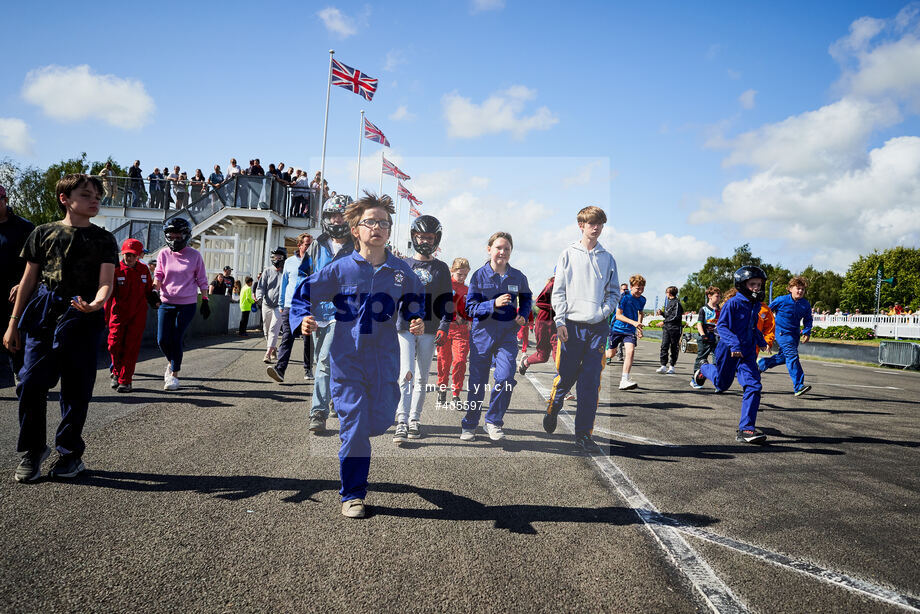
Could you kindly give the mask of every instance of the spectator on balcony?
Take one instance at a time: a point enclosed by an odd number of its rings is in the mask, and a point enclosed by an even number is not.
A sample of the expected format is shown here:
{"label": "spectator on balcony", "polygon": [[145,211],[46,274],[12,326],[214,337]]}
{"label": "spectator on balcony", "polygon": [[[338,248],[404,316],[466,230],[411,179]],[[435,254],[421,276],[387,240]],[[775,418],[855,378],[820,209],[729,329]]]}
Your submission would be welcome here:
{"label": "spectator on balcony", "polygon": [[310,211],[309,198],[309,184],[306,174],[301,174],[299,178],[294,183],[292,190],[292,200],[291,215],[299,217],[308,216]]}
{"label": "spectator on balcony", "polygon": [[273,163],[269,163],[269,169],[266,174],[275,178],[276,179],[280,179],[281,174],[280,172]]}
{"label": "spectator on balcony", "polygon": [[292,181],[291,175],[289,171],[285,170],[286,168],[284,163],[279,163],[278,168],[280,173],[280,177],[281,181],[288,185],[290,185]]}
{"label": "spectator on balcony", "polygon": [[162,208],[166,203],[164,191],[165,193],[163,182],[164,178],[159,168],[155,168],[153,172],[148,175],[150,200],[150,204],[152,208]]}
{"label": "spectator on balcony", "polygon": [[250,170],[249,174],[255,176],[265,176],[265,172],[263,168],[260,163],[260,161],[258,158],[253,160]]}
{"label": "spectator on balcony", "polygon": [[130,206],[135,207],[144,206],[145,196],[145,191],[143,185],[143,176],[140,167],[140,161],[137,159],[128,172],[129,180],[128,190],[132,195]]}
{"label": "spectator on balcony", "polygon": [[202,171],[199,167],[191,181],[191,186],[194,201],[200,198],[207,194],[207,182]]}
{"label": "spectator on balcony", "polygon": [[187,208],[189,201],[189,182],[186,172],[181,171],[178,179],[175,183],[176,201],[176,205],[177,209]]}
{"label": "spectator on balcony", "polygon": [[208,181],[212,189],[216,189],[224,180],[224,176],[219,165],[214,165],[214,172],[209,176]]}
{"label": "spectator on balcony", "polygon": [[111,162],[107,161],[102,169],[100,170],[99,175],[102,179],[104,191],[104,198],[102,202],[102,206],[112,206],[116,196],[116,183],[114,177],[115,174],[112,168]]}
{"label": "spectator on balcony", "polygon": [[235,158],[231,158],[230,161],[227,172],[227,178],[229,179],[236,175],[241,174],[242,170],[238,164]]}
{"label": "spectator on balcony", "polygon": [[173,172],[168,174],[166,177],[167,181],[166,184],[166,192],[168,196],[168,201],[170,201],[172,196],[172,191],[175,191],[176,195],[175,200],[177,209],[181,208],[178,203],[179,197],[178,183],[180,178],[180,167],[176,164],[173,168]]}

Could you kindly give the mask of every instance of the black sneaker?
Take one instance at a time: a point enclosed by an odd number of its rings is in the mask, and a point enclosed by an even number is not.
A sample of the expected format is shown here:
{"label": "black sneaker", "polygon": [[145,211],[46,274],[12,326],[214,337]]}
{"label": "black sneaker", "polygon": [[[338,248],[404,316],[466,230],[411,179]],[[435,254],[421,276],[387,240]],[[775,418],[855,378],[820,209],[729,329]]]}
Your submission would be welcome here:
{"label": "black sneaker", "polygon": [[797,397],[802,395],[806,393],[810,390],[811,390],[811,386],[809,385],[803,385],[802,387],[795,391],[794,390],[794,395]]}
{"label": "black sneaker", "polygon": [[692,378],[692,382],[696,384],[697,386],[701,388],[705,382],[706,378],[702,373],[701,369],[697,369],[694,373]]}
{"label": "black sneaker", "polygon": [[314,379],[314,377],[313,373],[311,369],[306,369],[308,370],[305,370],[304,380],[305,380],[309,381]]}
{"label": "black sneaker", "polygon": [[127,384],[122,384],[118,385],[116,389],[118,393],[129,393],[133,391],[133,387],[131,383]]}
{"label": "black sneaker", "polygon": [[119,387],[118,376],[113,372],[112,372],[110,377],[111,381],[111,386],[113,390],[115,390]]}
{"label": "black sneaker", "polygon": [[760,444],[766,441],[766,435],[757,429],[747,429],[743,430],[737,430],[736,439],[738,442],[742,442],[754,444]]}
{"label": "black sneaker", "polygon": [[446,404],[447,395],[447,391],[445,390],[440,390],[438,393],[437,403],[438,405],[442,405]]}
{"label": "black sneaker", "polygon": [[546,432],[550,434],[556,430],[557,424],[558,408],[555,412],[550,408],[544,416],[543,419],[543,427]]}
{"label": "black sneaker", "polygon": [[22,455],[21,460],[15,471],[14,476],[15,481],[20,482],[31,482],[37,480],[41,474],[41,466],[50,454],[50,450],[46,445],[41,452],[37,453],[28,452]]}
{"label": "black sneaker", "polygon": [[599,451],[597,444],[591,439],[590,435],[586,433],[577,434],[575,438],[575,447],[581,451],[591,454]]}
{"label": "black sneaker", "polygon": [[525,375],[527,370],[529,366],[527,363],[527,357],[528,356],[524,355],[519,362],[518,369],[519,374],[523,376]]}
{"label": "black sneaker", "polygon": [[49,476],[56,478],[74,478],[86,469],[82,459],[74,454],[58,455],[58,457],[53,463],[49,471]]}
{"label": "black sneaker", "polygon": [[453,395],[451,402],[452,407],[457,411],[464,411],[460,396],[458,395]]}

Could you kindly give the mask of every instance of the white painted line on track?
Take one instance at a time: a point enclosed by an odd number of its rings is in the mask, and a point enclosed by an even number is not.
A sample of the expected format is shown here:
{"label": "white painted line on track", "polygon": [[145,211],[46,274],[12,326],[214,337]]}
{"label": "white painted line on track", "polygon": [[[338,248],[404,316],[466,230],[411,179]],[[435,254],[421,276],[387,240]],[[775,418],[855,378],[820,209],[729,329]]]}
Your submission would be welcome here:
{"label": "white painted line on track", "polygon": [[865,385],[855,384],[835,383],[825,382],[815,382],[811,385],[835,386],[840,387],[849,387],[864,388],[873,389],[896,390],[902,390],[901,388],[890,386]]}
{"label": "white painted line on track", "polygon": [[846,574],[831,570],[741,541],[715,534],[700,528],[675,523],[665,518],[664,521],[675,526],[682,532],[696,537],[760,559],[767,562],[851,591],[857,592],[913,612],[920,612],[920,598],[888,589]]}
{"label": "white painted line on track", "polygon": [[[733,550],[829,584],[868,596],[913,612],[920,612],[920,598],[906,593],[900,593],[858,578],[738,540],[685,524],[661,514],[607,454],[602,452],[600,456],[590,456],[601,472],[630,505],[663,547],[676,562],[678,568],[687,576],[713,609],[718,612],[735,611],[744,611],[744,606],[708,565],[685,540],[681,539],[676,546],[672,545],[674,536],[659,534],[659,529],[666,527]],[[725,588],[726,596],[730,598],[726,610],[706,592],[720,586]],[[528,373],[527,377],[540,395],[548,399],[549,391],[534,377]],[[560,420],[574,434],[574,424],[567,409],[560,412]],[[595,428],[595,431],[613,435],[617,432]],[[674,448],[680,445],[659,442],[655,444]],[[641,441],[645,438],[621,434],[627,438]],[[689,557],[683,552],[690,552]]]}
{"label": "white painted line on track", "polygon": [[[676,528],[653,520],[661,514],[606,454],[589,456],[599,470],[620,495],[633,509],[664,550],[671,558],[676,566],[689,580],[714,612],[723,613],[739,613],[748,611],[743,603],[696,552],[683,537]],[[548,400],[549,392],[532,374],[524,375],[543,398]],[[568,415],[560,413],[560,422],[574,434],[574,423]]]}
{"label": "white painted line on track", "polygon": [[[595,427],[594,432],[635,441],[651,445],[663,447],[680,447],[680,445],[656,440],[626,433],[618,431],[607,430],[599,427]],[[567,410],[563,410],[566,414],[570,415]]]}

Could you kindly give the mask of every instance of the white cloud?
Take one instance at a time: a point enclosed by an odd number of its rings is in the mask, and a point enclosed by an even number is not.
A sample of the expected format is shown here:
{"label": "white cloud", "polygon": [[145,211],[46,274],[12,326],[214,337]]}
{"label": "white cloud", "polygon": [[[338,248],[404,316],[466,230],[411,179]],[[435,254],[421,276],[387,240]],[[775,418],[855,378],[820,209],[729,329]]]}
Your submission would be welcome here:
{"label": "white cloud", "polygon": [[341,12],[338,8],[332,7],[326,7],[317,13],[329,33],[333,34],[339,37],[344,38],[357,34],[357,28],[355,20]]}
{"label": "white cloud", "polygon": [[396,111],[388,116],[390,120],[397,121],[410,120],[416,118],[415,114],[408,111],[407,105],[400,105],[396,110]]}
{"label": "white cloud", "polygon": [[471,9],[473,13],[497,10],[502,10],[505,6],[505,0],[472,0]]}
{"label": "white cloud", "polygon": [[384,71],[394,71],[398,66],[407,62],[405,53],[399,50],[389,50],[386,55],[384,67]]}
{"label": "white cloud", "polygon": [[753,89],[748,89],[739,96],[739,101],[743,109],[753,109],[755,105],[755,98],[757,91]]}
{"label": "white cloud", "polygon": [[586,164],[577,170],[575,174],[562,179],[565,186],[580,185],[586,185],[590,183],[594,177],[595,171],[602,169],[605,163],[599,159]]}
{"label": "white cloud", "polygon": [[0,118],[0,150],[10,151],[19,155],[28,156],[32,155],[34,141],[29,133],[29,127],[23,120],[16,118]]}
{"label": "white cloud", "polygon": [[718,201],[704,201],[689,219],[695,223],[727,222],[738,226],[740,235],[779,240],[789,253],[808,254],[815,265],[842,272],[860,254],[897,245],[920,245],[920,136],[898,136],[876,145],[871,140],[882,129],[889,131],[910,114],[920,112],[920,44],[917,7],[910,7],[891,20],[861,18],[852,23],[849,33],[828,50],[841,65],[842,76],[837,84],[841,98],[816,110],[804,112],[732,138],[710,138],[709,146],[729,149],[723,165],[752,165],[750,176],[726,184]]}
{"label": "white cloud", "polygon": [[510,132],[515,139],[523,139],[531,130],[546,130],[559,122],[558,118],[545,106],[538,108],[532,115],[526,116],[522,115],[525,103],[536,98],[536,91],[521,85],[515,85],[506,90],[494,93],[480,104],[475,104],[468,98],[461,96],[455,92],[444,96],[442,102],[445,118],[448,124],[448,136],[455,138],[474,138],[488,134]]}
{"label": "white cloud", "polygon": [[141,81],[94,73],[88,65],[69,67],[50,65],[29,72],[26,76],[21,95],[25,100],[40,107],[46,115],[60,121],[79,121],[92,118],[101,120],[115,127],[126,129],[139,129],[149,122],[156,106]]}
{"label": "white cloud", "polygon": [[740,79],[742,76],[742,72],[740,71],[735,70],[731,69],[727,69],[726,72],[727,76],[731,79],[736,80]]}

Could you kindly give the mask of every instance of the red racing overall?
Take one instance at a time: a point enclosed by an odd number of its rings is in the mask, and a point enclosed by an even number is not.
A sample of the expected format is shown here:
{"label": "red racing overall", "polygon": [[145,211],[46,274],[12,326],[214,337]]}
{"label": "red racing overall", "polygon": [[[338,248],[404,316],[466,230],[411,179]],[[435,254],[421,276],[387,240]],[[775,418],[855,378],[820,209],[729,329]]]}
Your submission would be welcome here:
{"label": "red racing overall", "polygon": [[148,300],[152,292],[152,279],[146,264],[139,262],[133,267],[129,267],[121,261],[115,271],[114,285],[112,295],[106,305],[106,316],[109,328],[108,347],[112,363],[112,369],[117,378],[119,384],[131,384],[137,361],[147,316]]}

